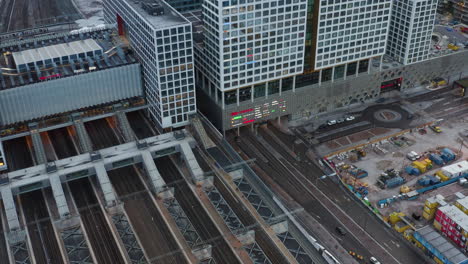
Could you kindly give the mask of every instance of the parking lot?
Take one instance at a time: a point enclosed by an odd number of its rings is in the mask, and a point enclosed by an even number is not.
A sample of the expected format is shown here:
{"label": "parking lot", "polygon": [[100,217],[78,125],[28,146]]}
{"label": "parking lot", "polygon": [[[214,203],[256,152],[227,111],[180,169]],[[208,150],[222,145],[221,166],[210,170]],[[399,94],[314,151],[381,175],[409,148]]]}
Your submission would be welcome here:
{"label": "parking lot", "polygon": [[[468,158],[468,139],[459,134],[467,128],[468,118],[444,122],[440,123],[441,132],[437,133],[428,128],[423,131],[416,129],[411,130],[403,134],[395,136],[387,136],[382,140],[361,149],[365,152],[364,158],[362,153],[352,152],[336,155],[329,159],[338,167],[344,168],[342,174],[344,182],[358,189],[363,185],[367,193],[363,194],[373,206],[378,207],[377,202],[383,199],[391,198],[399,195],[401,186],[407,186],[409,191],[422,188],[418,182],[419,179],[427,175],[433,175],[443,167],[434,163],[432,168],[419,175],[409,175],[404,169],[412,165],[412,161],[406,155],[413,150],[421,156],[419,160],[423,161],[431,153],[438,153],[444,148],[448,148],[457,154],[456,158],[442,166],[452,164]],[[403,212],[408,215],[416,214],[421,215],[423,205],[426,199],[437,194],[441,194],[449,201],[455,198],[454,193],[461,192],[468,195],[468,190],[456,182],[421,195],[416,200],[401,200],[391,203],[387,206],[379,209],[383,215],[388,215],[393,212]],[[380,188],[377,183],[381,174],[390,169],[397,171],[406,182],[391,188]],[[353,167],[366,171],[369,176],[358,179],[349,173]]]}

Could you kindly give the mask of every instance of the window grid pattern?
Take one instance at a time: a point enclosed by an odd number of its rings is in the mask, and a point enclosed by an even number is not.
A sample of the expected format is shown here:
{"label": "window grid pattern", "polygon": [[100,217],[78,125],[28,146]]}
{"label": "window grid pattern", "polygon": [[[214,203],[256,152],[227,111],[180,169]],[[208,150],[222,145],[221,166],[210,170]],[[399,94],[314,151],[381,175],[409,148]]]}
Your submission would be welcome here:
{"label": "window grid pattern", "polygon": [[359,1],[343,0],[320,0],[318,24],[317,45],[315,67],[317,69],[325,68],[350,62],[382,55],[385,53],[385,48],[391,11],[391,0],[363,0]]}
{"label": "window grid pattern", "polygon": [[189,23],[163,28],[156,28],[144,19],[124,0],[108,0],[103,2],[104,8],[104,17],[107,23],[115,23],[117,14],[125,21],[127,37],[142,66],[143,83],[147,100],[150,105],[148,112],[162,128],[182,125],[188,122],[187,114],[196,111],[194,84],[192,30]]}
{"label": "window grid pattern", "polygon": [[307,18],[307,0],[280,0],[276,1],[246,0],[215,1],[208,0],[203,3],[203,17],[206,34],[205,35],[204,64],[208,64],[211,72],[210,77],[214,79],[213,83],[221,90],[228,90],[251,85],[257,83],[294,75],[303,72],[303,66],[306,16]]}
{"label": "window grid pattern", "polygon": [[431,42],[431,38],[435,21],[437,6],[437,0],[425,0],[421,1],[405,0],[394,1],[392,12],[392,18],[390,23],[389,38],[387,49],[387,53],[396,60],[404,64],[409,64],[429,59],[429,54]]}

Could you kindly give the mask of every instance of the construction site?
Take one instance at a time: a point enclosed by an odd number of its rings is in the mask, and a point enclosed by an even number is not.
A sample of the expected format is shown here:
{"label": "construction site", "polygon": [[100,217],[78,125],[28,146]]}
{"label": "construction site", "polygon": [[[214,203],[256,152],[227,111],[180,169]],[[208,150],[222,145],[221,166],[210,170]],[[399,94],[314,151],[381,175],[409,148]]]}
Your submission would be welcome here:
{"label": "construction site", "polygon": [[[327,159],[340,175],[342,183],[387,224],[421,248],[426,249],[424,237],[415,233],[428,226],[434,226],[436,234],[443,233],[448,230],[447,223],[440,216],[444,210],[455,211],[452,207],[461,208],[461,213],[456,212],[452,213],[461,219],[468,219],[464,205],[468,191],[467,187],[468,165],[468,141],[467,118],[445,120],[437,120],[423,126],[398,132],[382,138],[373,140],[370,144],[331,156]],[[455,243],[454,250],[466,250],[466,236],[462,234],[447,244]],[[443,252],[439,254],[438,259],[447,258]],[[458,258],[467,259],[461,252]],[[441,262],[445,263],[459,263],[457,262]]]}

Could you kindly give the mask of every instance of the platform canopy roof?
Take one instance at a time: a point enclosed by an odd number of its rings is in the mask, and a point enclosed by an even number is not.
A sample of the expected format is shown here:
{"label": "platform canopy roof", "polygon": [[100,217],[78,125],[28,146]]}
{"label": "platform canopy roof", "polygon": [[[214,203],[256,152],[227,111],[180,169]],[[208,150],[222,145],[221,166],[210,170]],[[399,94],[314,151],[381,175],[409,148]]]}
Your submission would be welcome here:
{"label": "platform canopy roof", "polygon": [[59,58],[64,57],[68,57],[72,55],[76,55],[81,53],[94,52],[98,50],[102,51],[102,47],[93,39],[86,39],[82,40],[48,46],[37,48],[30,49],[12,53],[13,57],[16,64],[17,65],[32,63],[49,59]]}

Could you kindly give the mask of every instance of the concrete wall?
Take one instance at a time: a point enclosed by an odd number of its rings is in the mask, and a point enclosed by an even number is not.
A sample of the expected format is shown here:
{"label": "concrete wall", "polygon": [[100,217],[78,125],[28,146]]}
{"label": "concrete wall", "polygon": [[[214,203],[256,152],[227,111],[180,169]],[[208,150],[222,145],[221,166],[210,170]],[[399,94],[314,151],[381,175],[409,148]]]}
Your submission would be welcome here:
{"label": "concrete wall", "polygon": [[6,125],[30,120],[93,106],[112,102],[138,96],[143,96],[140,68],[140,64],[132,64],[123,66],[57,79],[14,88],[0,91],[0,125]]}

